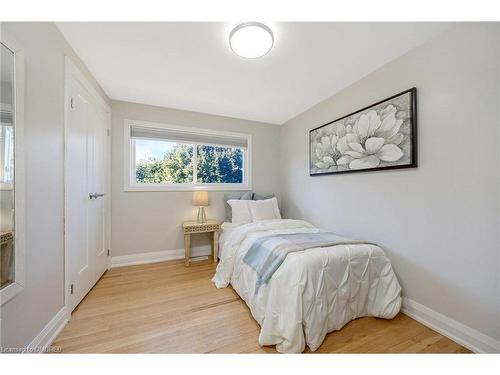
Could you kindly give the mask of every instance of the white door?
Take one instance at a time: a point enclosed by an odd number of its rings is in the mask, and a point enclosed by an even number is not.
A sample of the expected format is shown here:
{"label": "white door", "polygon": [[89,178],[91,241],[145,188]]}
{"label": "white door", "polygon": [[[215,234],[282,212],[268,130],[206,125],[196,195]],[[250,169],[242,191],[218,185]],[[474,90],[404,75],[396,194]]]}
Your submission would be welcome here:
{"label": "white door", "polygon": [[99,279],[108,267],[108,247],[107,228],[108,188],[107,170],[108,160],[107,134],[108,130],[108,114],[101,108],[94,106],[90,106],[88,114],[88,136],[89,150],[88,154],[89,172],[89,192],[94,194],[94,198],[89,201],[89,234],[91,238],[90,244],[91,250],[94,251],[93,258],[95,262],[94,271],[94,278],[95,282]]}
{"label": "white door", "polygon": [[108,114],[104,108],[96,102],[88,91],[76,78],[69,75],[67,85],[68,95],[66,129],[66,248],[69,283],[69,296],[68,307],[71,312],[95,284],[108,267],[108,235],[107,231],[108,199],[108,156],[109,152],[108,141]]}

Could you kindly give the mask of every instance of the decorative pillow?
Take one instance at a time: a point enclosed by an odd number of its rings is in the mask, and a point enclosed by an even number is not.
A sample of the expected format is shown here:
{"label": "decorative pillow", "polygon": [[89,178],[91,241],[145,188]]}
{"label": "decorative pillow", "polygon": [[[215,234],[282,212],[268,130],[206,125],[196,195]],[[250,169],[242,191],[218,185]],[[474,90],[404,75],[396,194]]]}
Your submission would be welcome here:
{"label": "decorative pillow", "polygon": [[263,200],[270,199],[275,197],[275,194],[271,194],[266,196],[263,196],[255,193],[254,192],[252,200],[253,199],[254,200]]}
{"label": "decorative pillow", "polygon": [[232,209],[230,205],[228,204],[228,200],[252,200],[253,198],[253,192],[249,191],[248,192],[242,193],[228,193],[224,194],[225,210],[225,221],[227,222],[231,222],[232,220]]}
{"label": "decorative pillow", "polygon": [[281,219],[281,215],[278,206],[276,197],[264,200],[258,200],[247,203],[252,217],[252,221],[256,221],[277,219]]}
{"label": "decorative pillow", "polygon": [[232,210],[232,224],[244,224],[252,222],[252,217],[249,208],[249,202],[253,202],[250,200],[241,200],[238,199],[234,200],[228,200],[227,203],[231,206]]}
{"label": "decorative pillow", "polygon": [[271,220],[276,218],[273,203],[269,200],[260,200],[256,201],[252,201],[249,205],[250,212],[252,217],[252,221]]}

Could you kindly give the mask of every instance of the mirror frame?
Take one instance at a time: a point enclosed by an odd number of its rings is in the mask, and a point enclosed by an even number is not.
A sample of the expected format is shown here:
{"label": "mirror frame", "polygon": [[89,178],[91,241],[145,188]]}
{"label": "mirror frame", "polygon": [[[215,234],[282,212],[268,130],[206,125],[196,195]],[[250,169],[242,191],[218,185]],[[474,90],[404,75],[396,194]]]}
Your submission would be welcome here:
{"label": "mirror frame", "polygon": [[14,89],[15,93],[14,98],[14,132],[15,136],[14,149],[14,234],[14,279],[12,283],[7,285],[0,290],[0,306],[5,304],[24,290],[26,283],[25,260],[25,192],[24,157],[24,87],[25,83],[24,78],[24,52],[20,45],[3,30],[1,30],[0,37],[0,42],[8,48],[14,53]]}

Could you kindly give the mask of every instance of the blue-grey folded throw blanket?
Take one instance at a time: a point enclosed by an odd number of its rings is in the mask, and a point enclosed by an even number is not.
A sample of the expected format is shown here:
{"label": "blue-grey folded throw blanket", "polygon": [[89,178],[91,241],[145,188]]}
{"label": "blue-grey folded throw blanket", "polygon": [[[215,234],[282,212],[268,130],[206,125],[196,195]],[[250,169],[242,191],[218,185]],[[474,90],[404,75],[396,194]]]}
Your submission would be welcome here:
{"label": "blue-grey folded throw blanket", "polygon": [[248,265],[254,269],[258,275],[255,292],[257,293],[261,285],[267,284],[275,272],[283,262],[288,254],[290,253],[318,247],[327,247],[337,245],[368,243],[364,241],[353,240],[342,237],[330,232],[315,232],[313,233],[303,233],[279,234],[258,238],[250,247],[243,260]]}

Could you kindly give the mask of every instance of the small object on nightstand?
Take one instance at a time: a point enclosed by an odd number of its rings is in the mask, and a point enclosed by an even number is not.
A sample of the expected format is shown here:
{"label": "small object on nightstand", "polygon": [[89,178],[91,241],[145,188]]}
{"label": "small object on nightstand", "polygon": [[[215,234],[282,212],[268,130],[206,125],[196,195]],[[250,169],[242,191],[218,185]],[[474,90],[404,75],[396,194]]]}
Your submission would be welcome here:
{"label": "small object on nightstand", "polygon": [[208,191],[195,191],[193,195],[193,203],[192,201],[193,206],[197,206],[198,207],[198,211],[197,222],[200,223],[206,223],[207,221],[204,207],[209,205]]}
{"label": "small object on nightstand", "polygon": [[191,261],[191,234],[202,233],[212,233],[212,252],[213,262],[217,262],[218,256],[218,241],[219,237],[220,225],[216,220],[208,220],[203,223],[200,223],[196,221],[189,221],[183,223],[183,228],[185,248],[185,266],[188,267]]}

